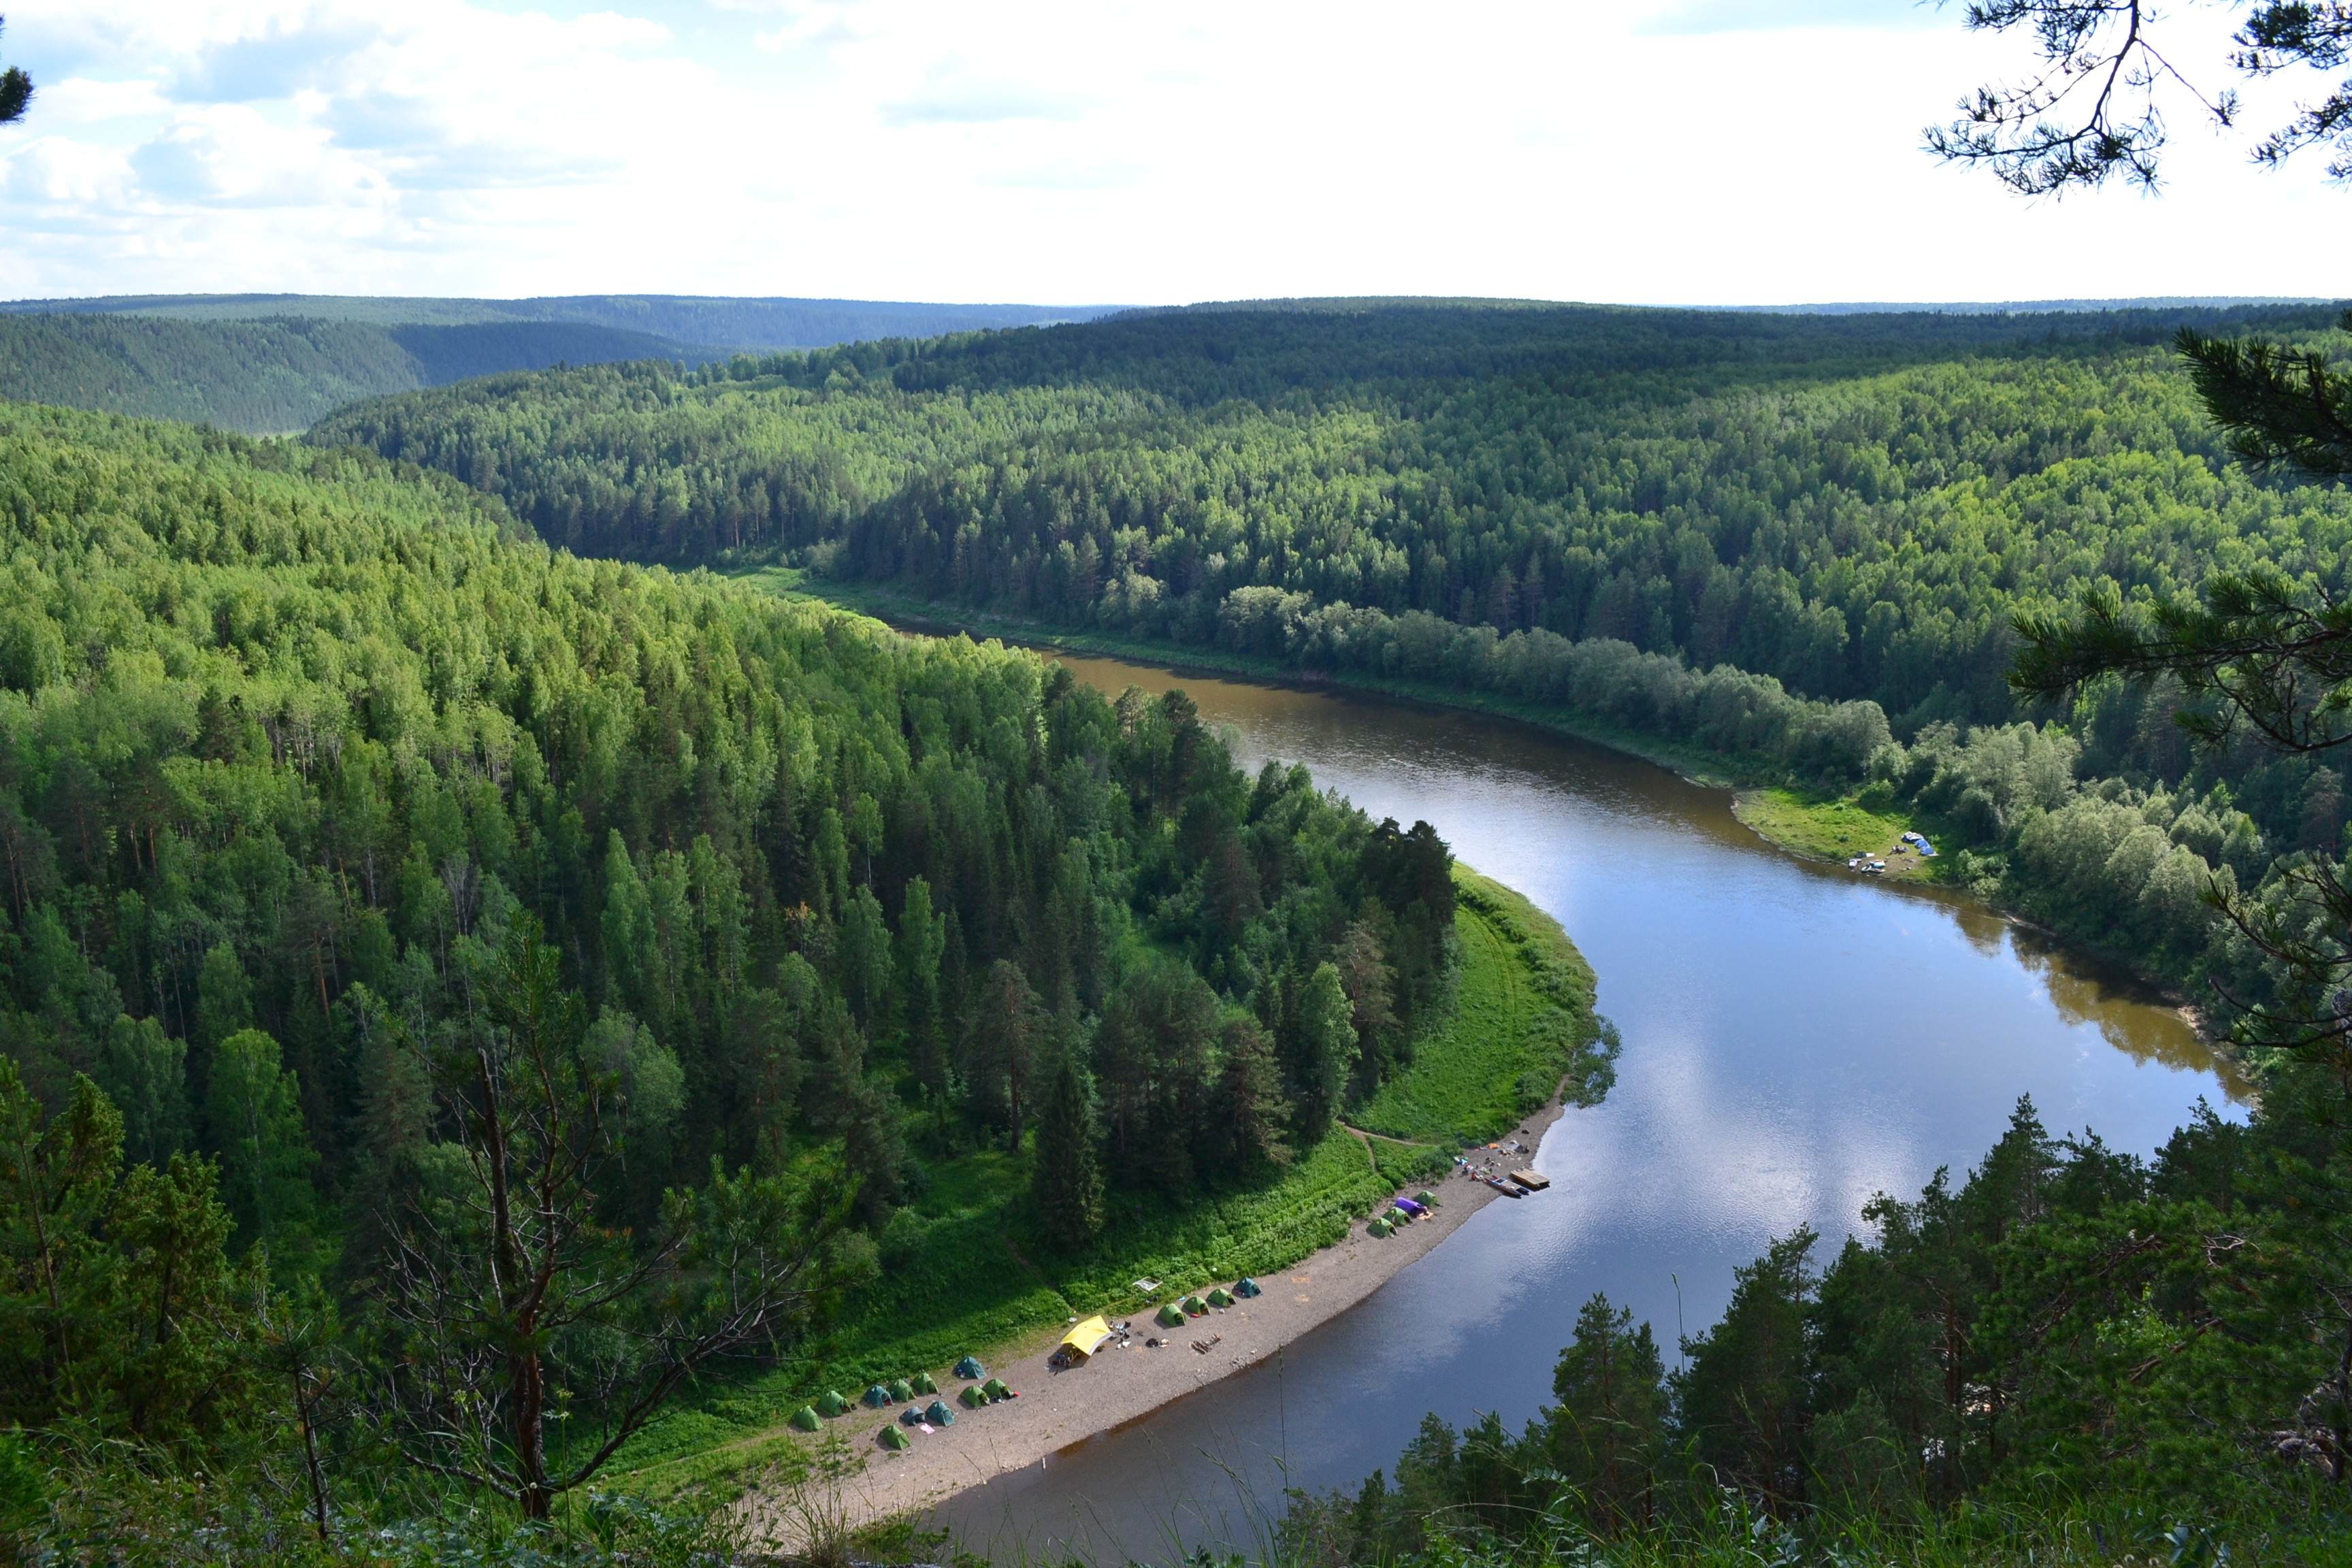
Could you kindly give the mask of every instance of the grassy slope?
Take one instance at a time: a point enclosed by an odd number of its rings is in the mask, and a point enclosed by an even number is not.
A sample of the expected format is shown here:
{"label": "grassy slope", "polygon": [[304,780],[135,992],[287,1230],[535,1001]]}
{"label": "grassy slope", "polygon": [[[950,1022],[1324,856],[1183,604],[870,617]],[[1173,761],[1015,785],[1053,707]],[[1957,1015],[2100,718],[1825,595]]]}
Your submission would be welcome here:
{"label": "grassy slope", "polygon": [[1188,1206],[1146,1205],[1117,1194],[1107,1234],[1086,1257],[1062,1260],[1025,1246],[1026,1162],[1001,1152],[972,1155],[935,1168],[929,1186],[894,1221],[882,1243],[883,1275],[809,1359],[756,1375],[667,1417],[635,1444],[625,1460],[642,1484],[661,1488],[755,1464],[793,1439],[782,1421],[814,1392],[831,1385],[852,1396],[874,1380],[946,1369],[964,1352],[992,1355],[1058,1330],[1072,1313],[1134,1310],[1144,1304],[1129,1282],[1145,1276],[1187,1289],[1276,1269],[1344,1237],[1349,1226],[1399,1189],[1444,1170],[1459,1143],[1508,1126],[1581,1064],[1571,1095],[1595,1099],[1607,1081],[1597,1058],[1580,1063],[1578,1048],[1594,1037],[1591,972],[1557,923],[1498,885],[1457,868],[1462,963],[1453,1016],[1417,1042],[1412,1066],[1363,1108],[1356,1124],[1426,1142],[1370,1142],[1376,1170],[1362,1141],[1335,1131],[1276,1180],[1256,1189],[1221,1194]]}
{"label": "grassy slope", "polygon": [[1944,881],[1958,860],[1948,854],[1924,860],[1912,853],[1895,853],[1902,834],[1921,825],[1874,795],[1828,797],[1804,792],[1775,788],[1740,791],[1735,801],[1735,812],[1742,822],[1772,843],[1801,856],[1841,862],[1865,851],[1885,859],[1889,879]]}

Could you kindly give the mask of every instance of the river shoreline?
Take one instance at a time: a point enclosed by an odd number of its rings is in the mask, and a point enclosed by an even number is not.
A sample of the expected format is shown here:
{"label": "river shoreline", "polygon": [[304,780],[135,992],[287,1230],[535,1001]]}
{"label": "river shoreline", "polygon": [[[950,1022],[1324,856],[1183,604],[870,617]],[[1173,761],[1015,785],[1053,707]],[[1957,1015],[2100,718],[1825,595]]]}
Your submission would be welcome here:
{"label": "river shoreline", "polygon": [[[1355,693],[1408,704],[1502,720],[1612,750],[1664,770],[1698,788],[1727,792],[1734,799],[1734,816],[1762,842],[1796,859],[1820,865],[1843,861],[1749,819],[1738,810],[1738,799],[1783,786],[1758,776],[1732,777],[1729,762],[1545,709],[1462,690],[1443,690],[1416,682],[1299,670],[1230,651],[1090,634],[986,612],[907,597],[863,584],[825,584],[822,592],[796,569],[764,567],[736,574],[755,583],[771,572],[789,573],[789,583],[763,585],[783,596],[799,596],[880,621],[893,629],[925,636],[971,636],[1044,652],[1153,663],[1176,673],[1246,681],[1298,691]],[[2094,964],[2120,972],[2143,991],[2158,996],[2217,1050],[2231,1055],[2227,1039],[2212,1031],[2205,1011],[2175,978],[2149,969],[2135,952],[2057,931],[2021,912],[1960,889],[1941,877],[1913,875],[1889,880],[1969,899],[2004,921],[2036,932]]]}
{"label": "river shoreline", "polygon": [[[1431,1254],[1467,1219],[1503,1194],[1465,1176],[1459,1166],[1432,1187],[1441,1201],[1431,1215],[1381,1239],[1352,1225],[1348,1237],[1260,1280],[1264,1295],[1191,1321],[1184,1329],[1159,1330],[1147,1313],[1135,1317],[1131,1349],[1106,1345],[1087,1364],[1065,1370],[1050,1366],[1061,1331],[1052,1331],[1023,1343],[1011,1362],[988,1363],[1021,1397],[972,1411],[955,1406],[956,1425],[943,1432],[914,1435],[914,1447],[898,1454],[879,1447],[878,1434],[896,1422],[897,1411],[858,1411],[829,1426],[867,1458],[862,1470],[841,1484],[837,1515],[852,1529],[927,1510],[951,1498],[1031,1467],[1049,1466],[1055,1455],[1140,1420],[1263,1362],[1362,1303],[1404,1269]],[[1502,1168],[1528,1166],[1566,1107],[1558,1094],[1506,1136],[1526,1145],[1525,1153],[1497,1156]],[[782,1521],[752,1504],[759,1529],[780,1536]],[[1155,1334],[1173,1342],[1159,1350],[1144,1348]],[[1517,1202],[1543,1203],[1553,1194],[1539,1192]],[[1205,1354],[1191,1347],[1215,1340]]]}

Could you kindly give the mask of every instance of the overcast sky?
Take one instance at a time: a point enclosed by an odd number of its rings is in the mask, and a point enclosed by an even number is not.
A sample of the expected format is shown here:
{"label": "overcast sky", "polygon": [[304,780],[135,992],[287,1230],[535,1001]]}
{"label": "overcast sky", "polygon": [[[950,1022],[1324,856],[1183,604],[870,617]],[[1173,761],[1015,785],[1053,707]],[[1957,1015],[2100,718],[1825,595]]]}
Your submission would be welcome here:
{"label": "overcast sky", "polygon": [[2271,175],[2183,117],[2165,195],[2112,192],[2031,204],[1920,152],[1920,130],[1979,81],[2024,65],[2017,42],[1966,36],[1951,12],[1895,0],[1450,0],[1449,4],[913,0],[5,0],[0,59],[31,70],[41,92],[26,122],[0,131],[0,297],[246,290],[478,295],[642,291],[1075,303],[1329,294],[1453,294],[1652,302],[1969,300],[2166,294],[2342,294],[2352,203],[2309,166]]}

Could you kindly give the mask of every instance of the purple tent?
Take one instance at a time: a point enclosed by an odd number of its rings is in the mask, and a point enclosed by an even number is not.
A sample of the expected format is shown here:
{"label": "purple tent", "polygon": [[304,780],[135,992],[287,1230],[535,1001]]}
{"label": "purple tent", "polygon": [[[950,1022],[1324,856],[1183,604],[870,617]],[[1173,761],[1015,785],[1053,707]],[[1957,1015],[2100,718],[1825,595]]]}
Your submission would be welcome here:
{"label": "purple tent", "polygon": [[1412,1217],[1424,1217],[1428,1211],[1424,1205],[1412,1199],[1402,1197],[1393,1200],[1393,1206],[1398,1210]]}

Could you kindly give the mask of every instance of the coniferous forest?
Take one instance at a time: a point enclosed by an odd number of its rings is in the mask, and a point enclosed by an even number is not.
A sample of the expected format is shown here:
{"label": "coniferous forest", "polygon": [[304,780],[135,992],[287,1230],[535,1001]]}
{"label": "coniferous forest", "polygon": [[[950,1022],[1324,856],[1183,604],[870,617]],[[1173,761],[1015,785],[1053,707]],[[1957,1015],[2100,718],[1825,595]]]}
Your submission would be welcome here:
{"label": "coniferous forest", "polygon": [[[2346,517],[2339,491],[2251,473],[2209,429],[2166,345],[2179,314],[1805,318],[1346,302],[1206,311],[687,366],[667,360],[495,377],[352,406],[296,443],[9,404],[0,469],[12,538],[0,658],[6,983],[0,1176],[11,1261],[0,1486],[21,1539],[74,1561],[288,1560],[399,1562],[562,1548],[592,1562],[723,1559],[739,1520],[702,1486],[761,1479],[800,1402],[1116,1300],[1135,1276],[1235,1274],[1295,1258],[1549,1092],[1603,1093],[1612,1044],[1574,955],[1553,952],[1425,826],[1370,822],[1292,768],[1244,775],[1181,695],[1106,700],[1029,654],[916,637],[696,567],[790,565],[912,604],[1500,701],[1769,779],[1896,804],[1936,824],[1964,881],[2174,977],[2284,1008],[2310,997],[2288,933],[2319,928],[2345,820],[2339,764],[2207,727],[2213,691],[2103,676],[2061,703],[2012,689],[2021,623],[2102,582],[2143,603],[2200,585],[2219,562],[2331,584]],[[1673,1348],[1598,1296],[1577,1320],[1546,1412],[1524,1432],[1431,1424],[1392,1468],[1342,1494],[1296,1499],[1276,1549],[1302,1562],[1798,1559],[2326,1558],[2341,1537],[2348,1415],[2344,1064],[2326,1053],[2262,1057],[2253,1119],[2197,1119],[2151,1160],[2046,1132],[2029,1105],[1978,1170],[1874,1204],[1837,1250],[1800,1231],[1745,1269],[1727,1316]],[[1505,1041],[1458,1037],[1497,989],[1534,999]],[[2333,347],[2325,315],[2196,316]],[[1486,1089],[1432,1094],[1473,1052]]]}

